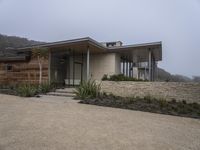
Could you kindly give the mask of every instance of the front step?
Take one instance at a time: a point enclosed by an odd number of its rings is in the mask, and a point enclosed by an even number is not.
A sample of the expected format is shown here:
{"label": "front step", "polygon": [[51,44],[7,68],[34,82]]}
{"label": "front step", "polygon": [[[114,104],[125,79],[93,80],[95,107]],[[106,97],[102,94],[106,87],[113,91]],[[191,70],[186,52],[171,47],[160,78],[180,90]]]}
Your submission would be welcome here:
{"label": "front step", "polygon": [[73,97],[77,96],[73,93],[67,93],[53,92],[48,92],[50,93],[47,93],[47,95],[56,96],[71,97]]}
{"label": "front step", "polygon": [[74,91],[76,90],[73,88],[66,88],[64,89],[58,89],[54,92],[50,92],[46,94],[48,95],[55,96],[70,97],[73,97],[73,99],[76,95]]}
{"label": "front step", "polygon": [[64,89],[57,89],[56,92],[63,93],[74,93],[75,89],[76,88],[66,88]]}

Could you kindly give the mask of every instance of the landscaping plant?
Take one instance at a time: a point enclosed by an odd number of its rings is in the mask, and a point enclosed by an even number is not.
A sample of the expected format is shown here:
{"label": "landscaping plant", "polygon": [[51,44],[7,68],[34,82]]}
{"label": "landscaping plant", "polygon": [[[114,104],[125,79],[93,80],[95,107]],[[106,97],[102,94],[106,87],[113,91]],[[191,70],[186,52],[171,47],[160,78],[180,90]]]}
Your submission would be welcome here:
{"label": "landscaping plant", "polygon": [[95,98],[99,96],[101,92],[100,93],[101,88],[100,84],[99,84],[94,81],[88,80],[90,81],[84,81],[79,85],[81,86],[77,87],[75,92],[78,99],[79,98],[84,99],[91,98]]}
{"label": "landscaping plant", "polygon": [[136,79],[136,78],[124,76],[123,74],[111,75],[109,76],[105,74],[102,78],[102,81],[147,81],[149,80]]}
{"label": "landscaping plant", "polygon": [[38,92],[40,93],[44,93],[42,94],[50,92],[52,90],[53,86],[48,83],[44,83],[38,86]]}
{"label": "landscaping plant", "polygon": [[43,48],[45,47],[41,48],[37,47],[35,48],[33,48],[32,51],[32,56],[33,58],[37,58],[39,67],[39,83],[41,86],[42,82],[42,60],[46,59],[48,56],[48,48]]}
{"label": "landscaping plant", "polygon": [[187,117],[198,118],[200,119],[200,104],[196,103],[188,103],[185,101],[177,101],[174,99],[170,101],[165,100],[167,99],[161,98],[157,98],[150,95],[148,95],[144,97],[123,97],[117,96],[110,94],[111,95],[104,94],[100,94],[102,95],[95,98],[90,98],[82,100],[80,103],[87,104],[102,106],[118,108],[126,109],[143,111],[148,112],[165,114],[172,115]]}
{"label": "landscaping plant", "polygon": [[27,84],[23,84],[25,85],[21,85],[17,87],[16,91],[19,96],[26,97],[31,97],[35,96],[38,92],[38,87],[35,85]]}

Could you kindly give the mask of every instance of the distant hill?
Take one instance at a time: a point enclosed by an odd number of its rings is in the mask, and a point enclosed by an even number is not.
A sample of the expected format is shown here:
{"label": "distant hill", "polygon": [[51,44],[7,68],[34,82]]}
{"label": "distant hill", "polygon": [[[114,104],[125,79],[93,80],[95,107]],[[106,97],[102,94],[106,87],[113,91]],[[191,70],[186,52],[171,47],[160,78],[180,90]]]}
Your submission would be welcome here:
{"label": "distant hill", "polygon": [[175,75],[171,74],[163,69],[162,68],[158,68],[157,76],[156,80],[158,81],[162,81],[175,82],[189,82],[193,81],[192,79],[186,76],[180,75]]}
{"label": "distant hill", "polygon": [[29,40],[26,38],[19,37],[15,36],[9,36],[0,34],[0,50],[3,50],[7,48],[16,48],[28,46],[40,44],[45,43],[43,42],[36,41],[30,40]]}
{"label": "distant hill", "polygon": [[[30,46],[44,43],[46,42],[42,42],[31,40],[27,40],[29,39],[15,36],[9,36],[0,34],[0,51],[9,48],[16,48]],[[196,82],[200,82],[200,77],[198,76],[196,76],[192,79],[182,75],[173,75],[161,68],[158,68],[156,80],[159,81],[179,82],[188,82],[192,81]]]}

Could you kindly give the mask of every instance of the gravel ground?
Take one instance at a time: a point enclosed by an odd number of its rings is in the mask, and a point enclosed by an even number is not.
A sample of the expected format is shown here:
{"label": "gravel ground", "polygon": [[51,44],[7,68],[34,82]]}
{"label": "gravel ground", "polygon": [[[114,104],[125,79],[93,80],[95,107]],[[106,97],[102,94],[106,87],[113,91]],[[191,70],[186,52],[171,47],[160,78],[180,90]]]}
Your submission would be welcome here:
{"label": "gravel ground", "polygon": [[70,150],[123,150],[186,150],[190,149],[195,150],[200,150],[200,120],[188,118],[179,117],[135,111],[89,105],[80,104],[70,98],[47,96],[43,96],[40,98],[22,98],[14,96],[2,95],[1,93],[0,98],[0,150],[43,150],[50,149],[61,150],[65,149]]}

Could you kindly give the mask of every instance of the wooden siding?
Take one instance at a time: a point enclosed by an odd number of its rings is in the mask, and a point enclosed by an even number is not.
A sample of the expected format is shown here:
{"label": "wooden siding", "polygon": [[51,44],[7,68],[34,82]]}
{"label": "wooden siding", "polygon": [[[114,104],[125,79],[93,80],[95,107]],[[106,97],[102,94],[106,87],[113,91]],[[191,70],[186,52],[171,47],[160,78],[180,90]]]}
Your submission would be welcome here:
{"label": "wooden siding", "polygon": [[[35,59],[32,59],[28,62],[14,62],[4,63],[0,63],[0,84],[20,84],[24,83],[37,84],[39,83],[39,67],[37,59],[33,58]],[[49,79],[48,72],[48,67],[49,69],[48,63],[48,59],[46,59],[42,61],[42,68],[43,66],[42,73],[42,82],[48,82],[48,77]],[[12,70],[8,71],[6,70],[6,66],[7,64],[12,65]]]}

